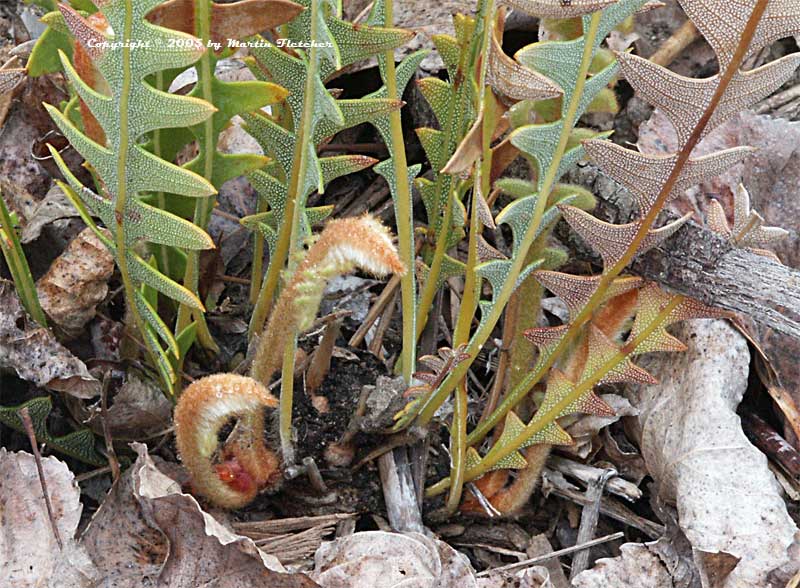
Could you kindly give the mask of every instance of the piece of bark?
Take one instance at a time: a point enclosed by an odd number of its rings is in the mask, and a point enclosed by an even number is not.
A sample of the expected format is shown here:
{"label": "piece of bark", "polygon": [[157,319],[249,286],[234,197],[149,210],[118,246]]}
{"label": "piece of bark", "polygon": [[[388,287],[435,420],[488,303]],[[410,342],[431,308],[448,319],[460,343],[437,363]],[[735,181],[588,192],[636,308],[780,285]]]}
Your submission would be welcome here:
{"label": "piece of bark", "polygon": [[[800,272],[744,249],[736,248],[720,236],[690,221],[659,246],[636,258],[630,269],[633,273],[660,284],[670,290],[699,300],[716,307],[748,315],[759,324],[784,334],[800,339]],[[633,218],[630,195],[599,172],[594,166],[587,165],[571,173],[571,180],[589,187],[599,199],[595,215],[604,220],[616,223],[630,222]],[[579,260],[600,263],[600,257],[561,223],[556,234]],[[674,220],[678,216],[666,212],[661,215],[667,220]]]}

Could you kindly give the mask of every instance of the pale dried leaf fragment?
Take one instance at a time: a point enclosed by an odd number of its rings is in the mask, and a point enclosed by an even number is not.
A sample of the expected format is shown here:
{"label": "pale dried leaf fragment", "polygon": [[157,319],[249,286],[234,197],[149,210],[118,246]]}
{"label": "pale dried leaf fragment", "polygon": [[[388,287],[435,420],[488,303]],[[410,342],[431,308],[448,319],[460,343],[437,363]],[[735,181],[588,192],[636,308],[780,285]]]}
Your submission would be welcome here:
{"label": "pale dried leaf fragment", "polygon": [[486,81],[497,93],[513,100],[541,100],[560,96],[564,93],[557,84],[545,76],[524,66],[507,55],[503,50],[495,34],[492,33],[486,75]]}
{"label": "pale dried leaf fragment", "polygon": [[30,381],[40,387],[63,392],[75,397],[88,399],[100,394],[100,382],[89,373],[87,367],[67,349],[59,343],[48,329],[42,328],[31,320],[22,306],[11,282],[0,280],[0,369],[14,370],[20,378]]}
{"label": "pale dried leaf fragment", "polygon": [[372,588],[478,588],[474,572],[467,558],[443,542],[415,533],[402,534],[379,531],[369,531],[354,534],[322,545],[315,555],[315,567],[312,578],[325,588],[348,588],[354,586],[368,586]]}
{"label": "pale dried leaf fragment", "polygon": [[72,588],[87,588],[96,586],[98,575],[84,549],[78,546],[73,539],[79,523],[82,509],[79,489],[73,475],[66,464],[54,457],[41,459],[57,529],[65,547],[61,550],[54,536],[44,499],[33,455],[23,452],[11,453],[0,447],[0,504],[3,508],[0,523],[0,576],[4,585],[19,588],[54,588],[65,586]]}
{"label": "pale dried leaf fragment", "polygon": [[788,514],[778,486],[763,454],[750,444],[742,431],[736,408],[746,390],[750,359],[746,340],[723,321],[695,320],[680,326],[678,336],[689,345],[688,352],[666,358],[654,356],[646,366],[662,383],[630,389],[632,402],[640,411],[638,421],[641,451],[661,497],[677,505],[680,526],[694,549],[695,564],[703,571],[706,562],[702,553],[726,553],[741,560],[720,586],[724,588],[761,588],[772,571],[790,563],[789,551],[795,543],[797,527]]}
{"label": "pale dried leaf fragment", "polygon": [[91,228],[86,228],[73,239],[63,253],[54,260],[46,274],[37,281],[37,290],[41,306],[53,323],[67,335],[73,337],[80,335],[86,323],[95,317],[97,305],[104,300],[108,292],[108,281],[113,274],[115,265],[114,257]]}
{"label": "pale dried leaf fragment", "polygon": [[47,193],[44,199],[38,202],[27,217],[27,221],[22,228],[20,239],[23,244],[30,243],[39,238],[44,228],[58,220],[77,217],[79,216],[75,208],[69,201],[59,186],[54,184]]}
{"label": "pale dried leaf fragment", "polygon": [[611,407],[614,412],[614,416],[582,415],[565,429],[573,440],[574,444],[560,448],[560,452],[570,454],[583,459],[587,458],[592,452],[593,442],[597,435],[607,427],[625,416],[634,416],[638,414],[638,410],[633,407],[627,399],[616,394],[600,394],[600,399],[606,404]]}
{"label": "pale dried leaf fragment", "polygon": [[572,583],[573,588],[604,588],[630,586],[638,588],[673,588],[673,582],[666,568],[659,558],[648,550],[644,544],[629,543],[621,546],[621,556],[614,558],[606,558],[598,560],[594,567],[581,573],[575,577]]}
{"label": "pale dried leaf fragment", "polygon": [[480,156],[482,151],[483,133],[483,113],[481,113],[460,143],[450,159],[440,173],[455,175],[466,175]]}
{"label": "pale dried leaf fragment", "polygon": [[197,586],[214,586],[218,588],[247,588],[258,585],[280,588],[311,588],[317,586],[307,575],[296,573],[288,573],[277,559],[260,551],[251,539],[235,534],[202,509],[192,496],[181,492],[180,485],[157,468],[143,444],[132,444],[139,456],[132,469],[133,492],[146,522],[166,536],[168,542],[167,555],[160,572],[157,585],[172,588],[193,588]]}
{"label": "pale dried leaf fragment", "polygon": [[718,200],[710,201],[708,217],[709,228],[727,238],[736,244],[749,249],[758,254],[767,256],[779,261],[776,255],[771,251],[763,249],[764,246],[773,244],[787,237],[790,233],[781,227],[764,226],[764,218],[757,212],[751,209],[749,193],[743,185],[739,184],[733,192],[734,205],[733,210],[733,227],[729,224],[724,210]]}
{"label": "pale dried leaf fragment", "polygon": [[478,579],[478,588],[555,588],[549,570],[542,566],[534,566],[514,572],[496,573],[491,572],[486,576]]}

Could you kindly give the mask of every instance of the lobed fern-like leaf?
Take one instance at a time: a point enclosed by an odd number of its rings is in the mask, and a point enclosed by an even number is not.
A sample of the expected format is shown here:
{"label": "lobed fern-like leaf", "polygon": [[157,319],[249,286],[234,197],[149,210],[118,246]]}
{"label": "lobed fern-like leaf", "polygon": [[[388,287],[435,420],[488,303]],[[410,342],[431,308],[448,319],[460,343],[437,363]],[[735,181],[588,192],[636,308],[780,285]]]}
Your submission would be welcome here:
{"label": "lobed fern-like leaf", "polygon": [[[147,16],[149,21],[177,30],[196,35],[202,44],[215,50],[204,52],[197,64],[198,79],[188,96],[200,98],[215,105],[218,109],[212,117],[190,128],[183,141],[169,141],[165,133],[154,133],[154,147],[162,148],[162,155],[171,159],[186,140],[194,138],[197,146],[197,156],[183,166],[201,175],[212,183],[218,191],[226,181],[264,167],[270,161],[264,156],[248,153],[222,154],[217,147],[219,136],[233,118],[285,99],[288,90],[273,83],[261,81],[230,82],[219,79],[215,73],[218,57],[231,53],[228,42],[244,39],[264,30],[287,23],[304,9],[290,0],[247,0],[233,4],[219,4],[210,0],[171,0],[160,5]],[[206,326],[205,314],[181,305],[178,315],[175,332],[180,333],[194,320],[197,324],[197,333],[200,344],[212,350],[218,350]],[[183,284],[197,294],[199,285],[199,255],[190,251],[186,259]],[[215,199],[196,199],[192,219],[195,225],[204,229],[208,226]],[[165,203],[176,198],[162,195]],[[165,149],[162,144],[172,142],[171,149]],[[167,269],[169,257],[165,256],[163,266]],[[166,85],[169,80],[163,78],[162,85]]]}
{"label": "lobed fern-like leaf", "polygon": [[[628,225],[611,226],[576,210],[564,215],[572,227],[600,252],[604,262],[604,271],[580,313],[554,346],[554,351],[575,337],[588,309],[597,308],[620,272],[634,256],[658,241],[658,233],[672,233],[672,225],[653,231],[651,227],[663,203],[680,189],[719,173],[749,152],[747,148],[732,149],[696,159],[691,158],[692,148],[703,136],[738,110],[749,106],[781,85],[800,62],[800,55],[791,55],[750,73],[738,70],[746,54],[797,28],[800,6],[750,1],[746,7],[729,3],[686,0],[682,5],[708,39],[718,56],[721,72],[709,79],[692,83],[693,91],[677,90],[685,79],[639,58],[621,54],[620,60],[626,76],[635,89],[664,109],[678,132],[680,151],[673,156],[661,157],[647,156],[597,140],[588,141],[587,150],[601,168],[636,193],[642,219]],[[599,365],[594,374],[616,374],[623,381],[642,381],[641,375],[629,370],[628,355],[647,351],[676,349],[680,345],[662,329],[665,325],[678,320],[716,314],[712,310],[680,296],[670,296],[650,286],[642,297],[642,302],[628,340],[621,347],[603,340],[591,354]],[[643,191],[633,178],[644,166],[648,167],[647,176],[665,178],[658,189],[650,193]],[[719,37],[721,19],[745,32],[742,41],[734,35]],[[579,390],[588,388],[589,384],[577,383],[565,399],[580,399]],[[547,417],[550,411],[539,411],[534,420]],[[615,238],[622,239],[623,247],[609,243]],[[537,368],[527,385],[543,371]],[[742,77],[750,80],[747,88],[741,85]],[[670,95],[665,92],[665,81],[669,81]],[[684,104],[691,104],[691,114],[685,110]],[[521,390],[531,389],[525,384]]]}
{"label": "lobed fern-like leaf", "polygon": [[[200,99],[169,94],[156,89],[144,80],[149,76],[166,69],[188,67],[201,56],[204,49],[194,37],[151,24],[144,17],[159,4],[158,0],[106,0],[96,3],[112,31],[110,35],[100,31],[69,6],[58,5],[63,18],[76,41],[90,58],[108,88],[108,95],[98,92],[84,81],[64,53],[60,54],[63,68],[70,83],[102,128],[106,143],[100,144],[79,130],[67,116],[52,105],[44,105],[61,131],[97,174],[102,194],[95,193],[78,181],[55,150],[50,149],[69,186],[64,189],[90,226],[95,227],[89,215],[98,216],[112,233],[112,240],[96,232],[116,258],[123,280],[128,309],[167,391],[171,393],[177,378],[169,353],[176,359],[180,353],[177,342],[163,323],[146,292],[150,288],[182,304],[201,310],[203,305],[194,293],[151,266],[136,250],[140,241],[193,250],[213,248],[213,242],[201,228],[175,215],[145,203],[140,199],[147,192],[163,192],[198,198],[215,194],[215,187],[201,176],[161,159],[145,149],[142,143],[153,130],[199,124],[213,116],[216,107]],[[134,43],[150,44],[147,50],[135,49]]]}

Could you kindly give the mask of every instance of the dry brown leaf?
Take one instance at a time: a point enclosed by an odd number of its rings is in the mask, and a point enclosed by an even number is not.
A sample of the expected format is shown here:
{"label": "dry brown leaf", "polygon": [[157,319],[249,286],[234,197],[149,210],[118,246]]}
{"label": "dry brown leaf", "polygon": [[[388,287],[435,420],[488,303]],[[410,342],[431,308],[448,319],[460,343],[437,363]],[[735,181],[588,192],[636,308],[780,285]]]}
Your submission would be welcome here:
{"label": "dry brown leaf", "polygon": [[633,404],[641,411],[638,419],[641,450],[660,497],[677,505],[679,525],[693,546],[695,563],[707,577],[706,561],[702,553],[726,553],[741,560],[720,586],[726,588],[764,588],[768,574],[791,561],[789,553],[798,529],[788,514],[777,483],[768,468],[766,457],[750,444],[742,431],[739,418],[735,412],[747,386],[749,365],[747,342],[723,321],[695,320],[682,325],[677,336],[690,347],[686,353],[664,357],[653,357],[646,366],[662,383],[631,390]]}
{"label": "dry brown leaf", "polygon": [[[243,39],[289,22],[303,10],[302,6],[288,0],[243,0],[230,4],[212,3],[211,41],[226,47],[229,39]],[[195,33],[194,16],[194,0],[171,0],[156,7],[148,16],[148,20],[156,24],[191,34]]]}
{"label": "dry brown leaf", "polygon": [[73,239],[63,253],[54,260],[46,274],[37,281],[37,290],[42,308],[54,324],[69,337],[76,337],[82,333],[84,325],[95,316],[97,305],[104,300],[108,292],[107,282],[113,274],[115,264],[113,256],[91,229],[87,227]]}
{"label": "dry brown leaf", "polygon": [[309,588],[317,586],[307,575],[287,573],[277,559],[260,551],[251,539],[233,533],[204,511],[191,495],[182,493],[178,484],[159,470],[148,455],[145,445],[132,444],[139,456],[132,472],[134,492],[146,521],[166,535],[169,545],[167,558],[161,570],[158,585],[173,588],[194,588],[198,586],[212,585],[219,588],[246,588],[261,585],[277,588]]}
{"label": "dry brown leaf", "polygon": [[440,172],[446,174],[459,175],[464,174],[469,171],[475,161],[480,157],[482,151],[483,131],[483,112],[480,116],[474,123],[459,145],[451,158]]}
{"label": "dry brown leaf", "polygon": [[164,588],[194,588],[198,586],[213,586],[217,588],[250,588],[254,586],[268,586],[278,588],[310,588],[318,586],[306,575],[288,573],[275,558],[260,551],[251,539],[235,534],[202,509],[192,496],[182,493],[180,484],[163,472],[173,464],[162,463],[159,468],[147,453],[146,445],[134,443],[132,447],[138,452],[138,459],[111,491],[93,518],[82,538],[83,543],[103,577],[102,588],[138,588],[145,586]]}
{"label": "dry brown leaf", "polygon": [[143,586],[155,586],[159,574],[168,552],[168,543],[163,534],[145,522],[139,504],[133,492],[133,477],[140,464],[139,461],[127,471],[112,488],[81,537],[81,543],[102,575],[103,581],[98,588],[139,588]]}
{"label": "dry brown leaf", "polygon": [[0,369],[10,369],[15,371],[20,378],[30,381],[40,387],[63,392],[75,397],[89,399],[99,395],[101,386],[99,381],[90,375],[84,363],[58,342],[49,330],[41,327],[30,318],[22,306],[11,282],[0,279]]}
{"label": "dry brown leaf", "polygon": [[673,588],[673,583],[667,570],[658,557],[652,553],[642,544],[629,543],[621,546],[621,556],[614,558],[600,559],[592,569],[584,571],[576,576],[572,583],[573,588],[600,588],[623,587],[627,586],[639,588]]}
{"label": "dry brown leaf", "polygon": [[580,458],[585,458],[589,456],[592,450],[592,441],[601,431],[624,416],[635,416],[639,412],[632,406],[628,400],[616,394],[600,394],[600,398],[614,410],[615,415],[610,417],[589,415],[582,415],[569,425],[564,428],[575,441],[574,445],[562,447],[559,451],[574,455]]}
{"label": "dry brown leaf", "polygon": [[[459,175],[468,173],[475,162],[480,157],[483,147],[483,139],[484,111],[482,110],[479,116],[461,142],[454,153],[440,173]],[[504,118],[507,108],[501,104],[497,103],[497,99],[493,93],[489,99],[496,103],[492,109],[494,115],[491,125],[494,135],[491,140],[496,139],[508,129],[508,120]],[[494,229],[494,223],[490,213],[482,212],[482,223]],[[481,199],[485,204],[485,196],[482,195]]]}
{"label": "dry brown leaf", "polygon": [[142,440],[164,431],[170,426],[173,406],[160,389],[150,381],[139,378],[133,372],[129,372],[127,379],[113,399],[113,404],[107,409],[106,420],[111,435],[116,441],[127,440]]}
{"label": "dry brown leaf", "polygon": [[96,585],[97,573],[83,548],[76,545],[73,538],[81,518],[80,491],[73,475],[65,464],[54,457],[42,458],[42,464],[55,521],[63,546],[61,550],[54,535],[48,515],[33,455],[23,452],[11,453],[0,447],[0,554],[0,576],[3,586],[18,588],[88,588]]}
{"label": "dry brown leaf", "polygon": [[370,531],[353,534],[322,545],[315,555],[315,569],[312,576],[323,588],[348,588],[356,586],[375,588],[477,588],[478,584],[468,559],[445,543],[416,533],[401,534],[378,531]]}
{"label": "dry brown leaf", "polygon": [[61,189],[58,185],[54,185],[50,189],[43,200],[37,203],[32,210],[22,230],[20,239],[23,244],[32,242],[39,238],[44,228],[57,220],[77,217],[78,213],[74,206],[68,200]]}

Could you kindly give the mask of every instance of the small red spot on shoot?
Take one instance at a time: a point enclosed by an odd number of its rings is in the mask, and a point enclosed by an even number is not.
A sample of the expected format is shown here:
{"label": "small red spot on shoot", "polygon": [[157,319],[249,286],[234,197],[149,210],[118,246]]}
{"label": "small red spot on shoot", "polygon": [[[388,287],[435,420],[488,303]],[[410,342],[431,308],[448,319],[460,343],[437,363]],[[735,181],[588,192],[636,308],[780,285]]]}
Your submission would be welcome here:
{"label": "small red spot on shoot", "polygon": [[249,472],[247,472],[237,460],[234,458],[219,464],[213,465],[219,479],[225,484],[235,491],[242,493],[249,493],[255,491],[255,482]]}

